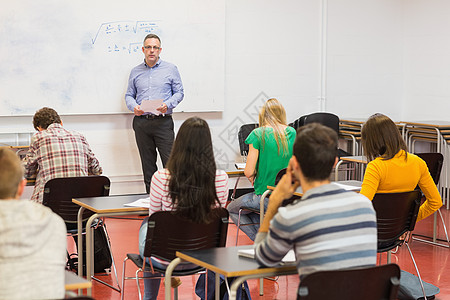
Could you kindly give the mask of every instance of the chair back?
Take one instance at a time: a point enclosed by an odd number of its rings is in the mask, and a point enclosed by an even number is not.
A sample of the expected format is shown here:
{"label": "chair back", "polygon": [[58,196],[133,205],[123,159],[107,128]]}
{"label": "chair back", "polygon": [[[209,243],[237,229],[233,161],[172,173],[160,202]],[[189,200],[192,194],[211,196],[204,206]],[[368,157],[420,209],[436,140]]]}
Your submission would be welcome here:
{"label": "chair back", "polygon": [[[80,206],[72,202],[72,198],[107,196],[109,195],[110,187],[110,181],[108,177],[99,175],[94,176],[87,176],[73,177],[55,178],[50,180],[46,183],[44,188],[43,203],[44,205],[49,207],[67,223],[77,223],[77,217]],[[86,209],[83,215],[83,220],[88,218],[94,213]]]}
{"label": "chair back", "polygon": [[[338,116],[334,114],[325,112],[317,112],[319,113],[308,114],[310,115],[303,116],[299,119],[303,118],[303,122],[300,126],[306,125],[312,123],[319,123],[330,128],[336,132],[339,137],[340,121],[340,120]],[[339,158],[343,156],[348,156],[352,155],[350,153],[339,148],[337,152],[337,155]]]}
{"label": "chair back", "polygon": [[416,155],[423,159],[426,163],[429,170],[431,176],[436,185],[438,184],[440,177],[443,164],[444,156],[440,153],[416,153]]}
{"label": "chair back", "polygon": [[400,268],[395,264],[387,264],[379,266],[341,270],[321,271],[313,273],[304,277],[300,282],[297,299],[306,300],[320,300],[324,299],[331,300],[339,300],[343,299],[350,300],[358,300],[363,299],[368,300],[391,299],[397,299],[398,288],[400,281]]}
{"label": "chair back", "polygon": [[292,127],[296,130],[300,127],[304,125],[304,121],[307,115],[305,115],[295,120],[291,123],[287,124]]}
{"label": "chair back", "polygon": [[172,211],[162,211],[156,212],[149,216],[147,224],[148,228],[147,233],[144,251],[144,256],[147,257],[153,256],[165,260],[170,261],[176,258],[176,251],[205,249],[217,247],[224,247],[226,243],[228,224],[228,211],[224,208],[216,208],[211,211],[211,220],[208,224],[202,223],[195,223],[180,217]]}
{"label": "chair back", "polygon": [[258,124],[256,123],[252,123],[248,124],[245,124],[240,127],[238,133],[238,138],[241,156],[247,156],[249,151],[249,145],[245,143],[245,141],[250,133],[256,128],[258,128]]}
{"label": "chair back", "polygon": [[377,221],[378,243],[378,252],[385,252],[394,248],[404,242],[399,239],[404,233],[412,231],[414,229],[420,205],[421,198],[421,194],[419,190],[414,190],[414,191],[395,193],[376,193],[372,201],[373,206],[376,213]]}
{"label": "chair back", "polygon": [[275,185],[279,184],[278,183],[284,175],[285,173],[286,175],[286,172],[287,168],[284,168],[280,170],[277,174],[275,180]]}
{"label": "chair back", "polygon": [[332,129],[338,134],[339,134],[339,117],[336,115],[331,113],[323,112],[316,112],[318,113],[314,113],[304,116],[304,120],[302,125],[306,125],[312,123],[319,123]]}
{"label": "chair back", "polygon": [[[298,196],[296,196],[295,195],[288,199],[284,199],[281,204],[282,207],[286,206],[293,203],[296,200],[302,198]],[[283,168],[285,169],[282,169],[277,173],[275,181],[275,185],[277,185],[283,176],[284,175],[286,174],[287,168]]]}

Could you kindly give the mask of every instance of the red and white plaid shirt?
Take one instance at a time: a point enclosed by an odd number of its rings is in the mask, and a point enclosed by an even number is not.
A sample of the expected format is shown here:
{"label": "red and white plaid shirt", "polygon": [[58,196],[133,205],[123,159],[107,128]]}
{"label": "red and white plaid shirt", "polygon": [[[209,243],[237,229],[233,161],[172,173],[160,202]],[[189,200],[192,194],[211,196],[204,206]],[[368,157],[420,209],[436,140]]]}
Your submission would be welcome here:
{"label": "red and white plaid shirt", "polygon": [[77,132],[64,129],[61,124],[54,123],[48,126],[48,128],[35,134],[32,142],[24,160],[25,168],[25,177],[28,178],[36,176],[36,182],[31,200],[42,203],[43,199],[43,191],[46,182],[54,178],[80,176],[86,176],[90,174],[97,175],[101,174],[102,170],[97,159],[91,149],[84,136]]}

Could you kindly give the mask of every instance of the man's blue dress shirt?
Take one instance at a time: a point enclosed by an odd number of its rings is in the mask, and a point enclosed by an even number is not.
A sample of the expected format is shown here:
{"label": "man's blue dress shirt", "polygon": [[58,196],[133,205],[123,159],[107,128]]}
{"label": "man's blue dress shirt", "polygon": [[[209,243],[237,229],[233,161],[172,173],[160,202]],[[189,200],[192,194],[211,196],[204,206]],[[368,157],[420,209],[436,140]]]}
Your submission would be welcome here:
{"label": "man's blue dress shirt", "polygon": [[184,96],[184,91],[180,75],[176,66],[168,62],[162,61],[160,58],[154,67],[148,67],[145,61],[141,64],[132,69],[129,77],[128,88],[125,97],[127,107],[130,111],[134,111],[134,107],[141,104],[143,100],[153,100],[162,99],[168,108],[167,112],[164,114],[172,114],[173,109],[181,102]]}

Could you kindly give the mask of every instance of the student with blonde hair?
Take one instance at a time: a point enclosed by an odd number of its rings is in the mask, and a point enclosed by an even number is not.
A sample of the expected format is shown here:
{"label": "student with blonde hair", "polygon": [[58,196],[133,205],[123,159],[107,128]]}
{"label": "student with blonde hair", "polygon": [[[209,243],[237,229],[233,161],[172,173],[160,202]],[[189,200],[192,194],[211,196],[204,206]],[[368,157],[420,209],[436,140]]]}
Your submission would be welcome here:
{"label": "student with blonde hair", "polygon": [[[245,206],[259,209],[261,196],[267,188],[268,185],[274,185],[277,173],[282,169],[286,168],[292,155],[292,148],[296,136],[296,132],[294,128],[287,126],[285,109],[277,99],[271,98],[265,102],[259,113],[259,127],[253,130],[244,142],[249,145],[249,152],[244,172],[245,175],[254,186],[254,192],[246,194],[231,202],[227,208],[234,223],[237,223],[240,207]],[[243,211],[240,220],[240,224],[244,224],[259,223],[259,215],[248,211]],[[252,240],[254,240],[260,225],[248,225],[240,227],[245,234]],[[268,199],[265,199],[265,207],[267,207]]]}
{"label": "student with blonde hair", "polygon": [[407,152],[407,147],[394,122],[388,117],[382,114],[374,114],[364,124],[362,130],[362,145],[369,162],[366,169],[360,193],[371,200],[374,198],[375,193],[387,193],[413,191],[418,185],[425,196],[426,200],[420,207],[417,219],[419,221],[432,214],[442,206],[442,200],[438,190],[430,174],[426,163],[419,157],[413,154]]}

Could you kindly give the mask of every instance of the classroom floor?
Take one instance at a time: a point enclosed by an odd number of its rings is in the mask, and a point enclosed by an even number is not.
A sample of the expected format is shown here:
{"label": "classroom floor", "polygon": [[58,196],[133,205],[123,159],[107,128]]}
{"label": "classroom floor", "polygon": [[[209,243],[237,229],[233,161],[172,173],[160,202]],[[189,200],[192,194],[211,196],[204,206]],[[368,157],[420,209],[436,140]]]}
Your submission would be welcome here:
{"label": "classroom floor", "polygon": [[[423,279],[439,287],[440,292],[435,299],[439,300],[450,299],[450,255],[450,249],[412,240],[410,245]],[[111,240],[113,252],[120,282],[122,272],[122,263],[126,253],[138,253],[138,231],[141,221],[108,218],[106,223]],[[258,280],[252,280],[248,281],[251,293],[252,299],[296,299],[296,293],[299,281],[298,276],[282,276],[276,281],[264,280],[264,296],[259,296]],[[193,276],[182,277],[182,284],[179,288],[179,299],[200,299],[193,293],[198,274]],[[120,299],[120,293],[93,280],[92,296],[96,299]],[[392,261],[400,265],[401,269],[416,274],[406,247],[402,247],[397,254],[392,254]],[[415,233],[432,235],[433,217],[431,216],[416,225]],[[126,280],[125,285],[125,299],[138,299],[137,289],[135,280]],[[230,224],[228,233],[227,246],[235,246],[236,228],[235,224]],[[239,245],[248,245],[252,242],[240,231],[239,240]],[[450,211],[445,208],[441,208],[446,223],[450,230]],[[439,220],[438,233],[438,238],[446,238]],[[134,275],[135,268],[127,264],[127,275]],[[161,284],[158,299],[164,299],[164,288]],[[104,281],[111,282],[111,276],[106,276]],[[385,254],[381,261],[385,264]]]}

